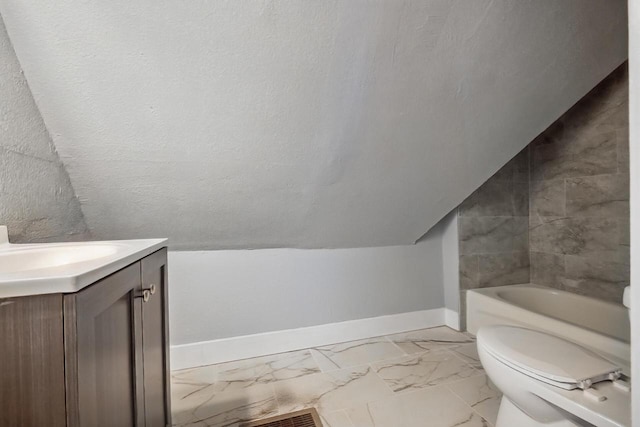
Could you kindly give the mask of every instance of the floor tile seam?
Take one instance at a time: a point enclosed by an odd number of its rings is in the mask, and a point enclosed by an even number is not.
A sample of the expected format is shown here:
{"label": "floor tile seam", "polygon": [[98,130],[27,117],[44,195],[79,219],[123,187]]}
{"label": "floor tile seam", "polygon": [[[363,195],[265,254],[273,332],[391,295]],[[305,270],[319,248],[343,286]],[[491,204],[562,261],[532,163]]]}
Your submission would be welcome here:
{"label": "floor tile seam", "polygon": [[[355,368],[362,368],[367,367],[371,373],[373,373],[385,386],[390,393],[386,396],[382,397],[371,400],[365,400],[362,404],[366,405],[373,402],[381,401],[386,398],[393,397],[397,395],[390,387],[385,380],[380,377],[376,372],[374,368],[369,364],[364,365],[359,365],[355,367],[344,368],[340,370],[343,370]],[[351,407],[341,407],[331,412],[345,411]],[[327,375],[327,373],[323,372],[320,374]],[[351,423],[353,423],[350,417],[348,417]]]}
{"label": "floor tile seam", "polygon": [[485,375],[482,371],[481,373],[477,373],[468,377],[461,378],[454,380],[450,381],[446,381],[436,384],[427,384],[420,386],[414,387],[410,387],[406,389],[398,391],[393,390],[386,380],[378,375],[387,385],[391,390],[394,396],[404,395],[427,390],[443,386],[453,392],[448,386],[473,378],[479,377],[481,375]]}
{"label": "floor tile seam", "polygon": [[[392,395],[389,397],[399,398],[412,395],[413,394],[428,391],[433,391],[438,388],[444,388],[449,391],[448,387],[446,387],[447,383],[440,383],[442,384],[429,385],[422,387],[414,389],[407,389],[403,391],[396,392],[392,390]],[[368,401],[365,403],[373,403],[383,400],[381,399],[377,399],[372,401]]]}
{"label": "floor tile seam", "polygon": [[486,418],[475,409],[476,408],[471,407],[472,411],[478,415],[480,417],[487,422],[489,426],[493,427],[494,425],[494,423],[490,420]]}
{"label": "floor tile seam", "polygon": [[[203,365],[193,366],[192,367],[177,369],[171,370],[172,374],[177,374],[182,373],[186,371],[192,371],[200,369],[207,368],[217,365],[218,364],[207,364]],[[228,362],[223,362],[226,363]]]}
{"label": "floor tile seam", "polygon": [[[307,350],[313,349],[318,351],[321,349],[326,349],[330,347],[338,346],[362,341],[377,340],[384,341],[388,335],[378,335],[365,338],[358,339],[338,342],[329,344],[316,346],[308,348]],[[415,332],[413,331],[409,331],[405,332],[400,332],[396,334],[402,334],[411,332]],[[425,329],[419,329],[415,331],[424,330]],[[390,335],[396,335],[395,333]]]}
{"label": "floor tile seam", "polygon": [[271,369],[272,371],[276,371],[270,368],[270,364],[279,361],[284,360],[283,355],[294,354],[303,354],[308,352],[313,361],[317,364],[310,350],[312,349],[303,349],[294,351],[277,353],[266,356],[260,356],[252,358],[234,360],[205,366],[216,366],[220,368],[224,365],[250,361],[254,359],[263,359],[256,364],[246,364],[246,366],[240,366],[225,370],[221,369],[217,369],[215,373],[219,375],[222,372],[226,372],[232,370],[243,370],[265,368]]}
{"label": "floor tile seam", "polygon": [[389,337],[391,336],[385,336],[385,339],[401,352],[404,354],[402,355],[407,355],[410,353],[408,353]]}
{"label": "floor tile seam", "polygon": [[393,333],[380,336],[390,337],[396,335],[408,334],[420,331],[425,331],[434,329],[439,328],[446,328],[455,331],[444,324],[440,325],[434,326],[424,328],[412,329],[407,330]]}
{"label": "floor tile seam", "polygon": [[[390,395],[376,398],[377,399],[363,401],[358,403],[359,406],[368,407],[373,404],[381,403],[385,402],[390,398],[392,399],[400,397],[411,393],[403,393],[401,394],[395,393],[390,389]],[[338,409],[341,411],[346,411],[354,407],[346,407]],[[350,422],[355,426],[355,424],[347,412],[347,416]]]}
{"label": "floor tile seam", "polygon": [[369,364],[370,368],[374,375],[383,382],[386,388],[391,392],[391,396],[394,396],[398,394],[398,393],[394,391],[390,384],[383,378],[379,375],[377,370],[374,368],[372,364]]}
{"label": "floor tile seam", "polygon": [[420,357],[432,353],[447,353],[451,355],[468,367],[473,371],[473,374],[467,377],[450,381],[446,381],[442,383],[433,385],[426,385],[422,387],[419,387],[414,390],[408,391],[397,391],[393,390],[386,380],[379,374],[377,369],[372,365],[379,362],[371,362],[370,365],[371,370],[390,388],[394,395],[410,393],[415,391],[419,391],[438,386],[456,383],[460,381],[463,381],[469,378],[474,378],[481,375],[485,375],[484,371],[480,371],[476,369],[464,360],[456,355],[456,354],[443,348],[434,350],[428,350],[421,353],[416,353],[387,360],[391,361],[407,357]]}
{"label": "floor tile seam", "polygon": [[376,359],[354,365],[340,367],[339,364],[327,356],[326,357],[338,368],[329,370],[328,371],[324,370],[320,367],[320,371],[323,373],[328,373],[338,371],[338,370],[353,369],[360,367],[368,366],[373,369],[372,364],[376,364],[388,361],[390,361],[410,356],[414,354],[408,354],[401,350],[403,354],[398,355],[388,358]]}
{"label": "floor tile seam", "polygon": [[318,372],[323,372],[322,368],[315,355],[313,350],[316,350],[312,348],[311,348],[304,350],[307,351],[308,351],[315,366],[318,370]]}
{"label": "floor tile seam", "polygon": [[[334,344],[323,346],[314,347],[315,350],[321,352],[325,351],[330,352],[335,354],[339,354],[353,349],[358,347],[372,344],[383,343],[386,341],[384,336],[379,337],[374,337],[358,340],[349,341],[342,343]],[[344,346],[344,349],[331,349],[338,346]],[[348,344],[355,344],[351,346]]]}
{"label": "floor tile seam", "polygon": [[451,393],[454,396],[473,412],[473,413],[477,415],[491,425],[493,425],[493,423],[492,423],[479,413],[475,409],[474,407],[470,405],[456,393],[448,387],[447,388]]}
{"label": "floor tile seam", "polygon": [[[307,375],[300,377],[292,378],[278,381],[278,382],[291,381],[296,380],[301,378],[305,378],[313,376],[319,376],[321,375],[329,380],[329,382],[334,382],[336,378],[330,374],[340,371],[347,371],[352,373],[358,370],[365,368],[371,373],[386,384],[386,382],[378,375],[373,367],[369,364],[360,364],[355,366],[351,366],[346,368],[341,368],[331,371],[325,372],[323,371]],[[274,382],[274,388],[276,383]],[[339,409],[344,409],[343,407]]]}
{"label": "floor tile seam", "polygon": [[[212,363],[191,367],[183,368],[170,371],[173,373],[177,373],[190,370],[195,370],[203,368],[218,367],[222,366],[222,365],[249,361],[255,359],[266,359],[274,357],[288,354],[301,353],[311,350],[313,347],[309,348],[301,349],[268,354],[259,356],[249,357],[242,358],[224,361],[225,362]],[[260,362],[259,364],[269,365],[265,362],[264,362]]]}
{"label": "floor tile seam", "polygon": [[466,381],[472,378],[477,378],[475,377],[468,377],[463,379],[457,380],[453,382],[444,384],[448,390],[455,394],[457,396],[461,399],[469,406],[473,409],[475,409],[475,405],[482,402],[483,401],[487,399],[484,399],[480,401],[475,404],[470,404],[457,392],[451,387],[461,382]]}
{"label": "floor tile seam", "polygon": [[[397,350],[402,354],[394,356],[393,355],[392,359],[408,355],[405,351],[394,343],[389,341],[386,337],[382,337],[386,340],[379,341],[371,344],[376,344],[380,343],[389,344],[389,343]],[[315,350],[317,351],[325,357],[332,363],[337,366],[340,366],[338,362],[332,359],[330,355],[326,355],[321,351],[316,348]],[[385,358],[378,359],[376,358],[373,360],[369,360],[364,363],[375,363],[380,362],[384,360],[389,360]],[[341,366],[340,369],[344,369]]]}
{"label": "floor tile seam", "polygon": [[313,348],[308,348],[307,350],[309,351],[315,364],[316,364],[318,368],[321,372],[325,372],[324,371],[320,365],[320,364],[315,354],[316,352],[320,353],[319,352],[317,349]]}
{"label": "floor tile seam", "polygon": [[[475,376],[481,373],[485,373],[485,371],[477,368],[470,363],[461,356],[459,355],[455,352],[450,349],[446,349],[449,353],[455,357],[478,374],[473,375],[471,376]],[[481,364],[480,360],[477,362]]]}
{"label": "floor tile seam", "polygon": [[[310,348],[309,351],[313,350],[313,352],[311,352],[312,357],[317,365],[321,372],[331,372],[336,370],[345,369],[341,367],[340,368],[339,364],[332,359],[328,356],[323,353],[319,348]],[[328,371],[325,371],[320,364],[315,353],[319,354],[323,357],[327,359],[330,363],[336,366],[336,369],[332,369]]]}
{"label": "floor tile seam", "polygon": [[407,354],[403,351],[401,355],[397,355],[389,358],[385,358],[372,360],[369,360],[367,363],[371,365],[374,364],[378,364],[386,361],[393,360],[406,357],[410,355],[408,354]]}
{"label": "floor tile seam", "polygon": [[[419,352],[412,353],[408,353],[404,355],[382,360],[369,362],[377,364],[383,362],[392,361],[403,358],[416,358],[428,355],[430,354],[447,353],[454,356],[463,362],[467,365],[470,364],[460,357],[454,352],[450,348],[444,347],[435,347],[437,348],[423,350]],[[477,370],[472,366],[470,367]]]}
{"label": "floor tile seam", "polygon": [[[221,392],[220,394],[231,392],[237,392],[246,390],[251,388],[263,386],[272,386],[275,393],[275,385],[282,382],[287,381],[294,380],[310,376],[322,374],[326,373],[320,370],[319,371],[295,377],[269,380],[264,382],[260,382],[252,383],[248,385],[234,390],[226,391]],[[214,386],[220,384],[234,382],[230,381],[221,380],[214,383],[209,384],[209,386]],[[255,380],[255,378],[247,379],[246,382],[250,382]]]}
{"label": "floor tile seam", "polygon": [[[252,383],[240,389],[245,389],[262,385],[274,385],[281,382],[285,381],[294,380],[300,378],[304,378],[313,375],[324,374],[325,372],[320,369],[315,372],[310,372],[306,374],[295,377],[288,378],[270,379],[266,381],[262,382],[255,382],[259,377],[249,378],[241,382],[247,382]],[[210,384],[211,385],[233,382],[234,381],[230,381],[220,380]]]}
{"label": "floor tile seam", "polygon": [[382,336],[388,339],[392,342],[394,342],[392,338],[391,337],[399,335],[404,335],[422,331],[427,331],[440,328],[445,328],[449,331],[458,334],[467,334],[467,332],[465,332],[459,331],[449,327],[449,326],[442,324],[444,325],[432,326],[434,327],[416,329],[408,330],[391,334],[384,335]]}
{"label": "floor tile seam", "polygon": [[[356,427],[352,420],[347,411],[347,410],[351,408],[343,408],[345,409],[341,409],[334,411],[326,412],[327,415],[330,414],[342,413],[346,418],[348,420],[349,424],[350,427]],[[325,418],[322,413],[318,410],[319,415],[320,413],[321,418]],[[322,426],[317,426],[320,427]]]}
{"label": "floor tile seam", "polygon": [[350,426],[352,427],[356,427],[356,425],[352,419],[347,409],[342,409],[344,410],[341,410],[344,414],[349,422]]}
{"label": "floor tile seam", "polygon": [[487,376],[485,372],[480,372],[479,374],[455,380],[446,384],[448,386],[452,386],[461,382],[466,381],[470,379],[475,378],[482,376]]}
{"label": "floor tile seam", "polygon": [[398,359],[407,358],[415,358],[423,356],[428,354],[441,352],[445,350],[444,348],[438,348],[432,349],[423,350],[419,352],[411,353],[406,353],[402,355],[376,361],[369,362],[372,364],[378,364],[384,362],[390,362]]}

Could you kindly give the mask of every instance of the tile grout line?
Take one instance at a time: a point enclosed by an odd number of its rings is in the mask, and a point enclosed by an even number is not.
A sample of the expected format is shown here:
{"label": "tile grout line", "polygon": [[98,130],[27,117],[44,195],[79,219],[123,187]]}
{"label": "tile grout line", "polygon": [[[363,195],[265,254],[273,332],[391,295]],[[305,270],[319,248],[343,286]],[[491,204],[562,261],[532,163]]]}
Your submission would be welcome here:
{"label": "tile grout line", "polygon": [[391,397],[398,395],[398,393],[394,390],[391,387],[387,381],[379,375],[377,370],[373,367],[373,364],[370,364],[370,368],[374,375],[383,382],[385,386],[391,393]]}
{"label": "tile grout line", "polygon": [[342,409],[341,411],[347,419],[348,420],[351,427],[356,427],[351,417],[347,411],[347,409]]}
{"label": "tile grout line", "polygon": [[[464,400],[460,394],[454,390],[453,390],[451,386],[468,380],[477,378],[480,376],[472,376],[474,377],[469,377],[461,380],[446,384],[447,389],[464,401]],[[469,406],[480,416],[488,422],[493,427],[494,423],[486,418],[476,410],[475,406],[468,404],[465,400],[465,402]],[[502,399],[502,393],[498,390],[498,396],[495,398]],[[486,377],[487,383],[491,382],[489,378],[485,372],[484,376]],[[480,403],[479,401],[475,404]]]}
{"label": "tile grout line", "polygon": [[[334,372],[334,371],[343,369],[345,369],[341,367],[334,361],[328,356],[323,353],[322,351],[317,348],[311,348],[309,350],[315,363],[318,365],[319,370],[323,373]],[[336,367],[336,369],[332,369],[327,371],[323,368],[318,360],[319,355],[320,356],[321,356]]]}
{"label": "tile grout line", "polygon": [[453,352],[446,348],[439,348],[431,350],[427,350],[419,353],[415,353],[391,359],[386,359],[386,361],[390,361],[404,357],[421,357],[428,354],[441,352],[446,353],[452,356],[456,359],[460,361],[474,372],[472,375],[452,381],[433,385],[425,385],[424,387],[414,388],[399,392],[393,390],[386,380],[380,376],[373,366],[370,364],[374,374],[383,381],[392,392],[392,396],[400,396],[419,392],[437,387],[443,386],[449,389],[448,386],[454,384],[484,375],[486,376],[486,373],[477,369]]}
{"label": "tile grout line", "polygon": [[[467,361],[461,356],[459,355],[455,352],[449,349],[445,349],[445,350],[461,361],[475,372],[477,373],[477,374],[470,376],[473,377],[481,375],[479,374],[483,374],[487,375],[483,368],[482,370],[481,370],[477,368]],[[480,363],[481,365],[481,363],[478,359],[478,363]]]}
{"label": "tile grout line", "polygon": [[319,363],[315,354],[314,353],[319,351],[314,348],[309,348],[304,350],[304,351],[308,351],[310,355],[313,362],[317,368],[319,372],[323,372],[322,368]]}
{"label": "tile grout line", "polygon": [[488,420],[480,414],[470,405],[456,393],[452,391],[449,387],[446,387],[448,391],[450,391],[452,395],[458,399],[474,413],[482,419],[484,420],[492,426],[494,426],[492,422]]}
{"label": "tile grout line", "polygon": [[390,337],[391,336],[384,336],[384,338],[405,355],[409,355],[408,353],[393,341]]}

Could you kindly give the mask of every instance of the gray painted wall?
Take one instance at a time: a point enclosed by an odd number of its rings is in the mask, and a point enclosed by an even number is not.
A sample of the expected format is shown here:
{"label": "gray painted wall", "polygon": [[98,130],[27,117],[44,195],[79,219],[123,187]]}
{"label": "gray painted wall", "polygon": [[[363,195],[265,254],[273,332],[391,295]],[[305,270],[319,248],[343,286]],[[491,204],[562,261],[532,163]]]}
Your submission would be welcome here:
{"label": "gray painted wall", "polygon": [[50,137],[27,84],[8,37],[2,19],[0,19],[0,224],[8,226],[11,242],[18,243],[83,239],[88,237],[86,225],[80,209],[80,204],[74,193],[68,176],[55,151]]}
{"label": "gray painted wall", "polygon": [[441,221],[442,231],[442,259],[444,295],[445,307],[459,313],[460,300],[459,291],[459,251],[458,234],[459,236],[457,210],[448,215]]}
{"label": "gray painted wall", "polygon": [[225,251],[169,251],[171,344],[176,345],[258,333],[444,307],[442,277],[442,249],[440,231],[431,232],[415,245],[387,247],[322,250],[276,249]]}
{"label": "gray painted wall", "polygon": [[0,0],[1,11],[32,90],[82,203],[87,222],[97,238],[170,237],[172,249],[285,247],[357,247],[412,244],[626,58],[626,0],[475,0],[182,1],[128,0],[94,1]]}

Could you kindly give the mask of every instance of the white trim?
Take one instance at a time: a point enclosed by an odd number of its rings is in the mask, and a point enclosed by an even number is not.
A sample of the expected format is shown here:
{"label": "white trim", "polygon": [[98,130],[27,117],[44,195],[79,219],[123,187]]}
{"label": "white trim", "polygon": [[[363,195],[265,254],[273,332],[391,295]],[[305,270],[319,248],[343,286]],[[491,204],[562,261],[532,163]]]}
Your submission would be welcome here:
{"label": "white trim", "polygon": [[446,308],[434,309],[340,322],[296,329],[284,330],[173,346],[171,348],[171,368],[175,370],[261,356],[362,339],[432,327],[445,325]]}
{"label": "white trim", "polygon": [[446,308],[444,309],[445,325],[447,326],[460,332],[460,328],[459,313],[453,310]]}

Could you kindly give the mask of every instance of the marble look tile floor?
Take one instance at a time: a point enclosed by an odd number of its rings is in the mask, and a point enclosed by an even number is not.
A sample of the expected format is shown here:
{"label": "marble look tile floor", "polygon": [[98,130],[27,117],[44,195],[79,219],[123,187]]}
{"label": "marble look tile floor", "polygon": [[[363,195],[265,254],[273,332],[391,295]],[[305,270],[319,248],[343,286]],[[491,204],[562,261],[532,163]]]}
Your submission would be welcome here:
{"label": "marble look tile floor", "polygon": [[177,371],[172,372],[172,410],[174,427],[238,426],[245,422],[310,407],[317,408],[325,427],[411,427],[494,426],[501,396],[485,375],[478,358],[473,336],[444,327],[439,327],[393,335]]}

